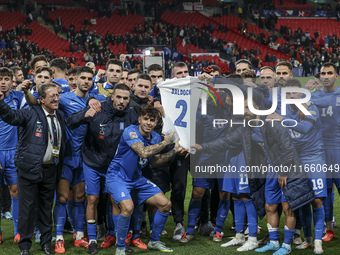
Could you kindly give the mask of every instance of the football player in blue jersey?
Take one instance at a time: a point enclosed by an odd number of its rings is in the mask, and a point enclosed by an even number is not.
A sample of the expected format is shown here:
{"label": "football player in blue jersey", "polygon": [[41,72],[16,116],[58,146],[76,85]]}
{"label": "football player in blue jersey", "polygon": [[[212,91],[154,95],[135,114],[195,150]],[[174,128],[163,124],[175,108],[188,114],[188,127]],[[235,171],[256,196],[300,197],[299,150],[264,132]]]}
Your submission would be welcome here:
{"label": "football player in blue jersey", "polygon": [[122,75],[122,70],[123,70],[121,61],[117,59],[109,59],[106,65],[106,71],[102,70],[99,70],[97,76],[105,78],[104,77],[104,75],[106,75],[106,79],[107,81],[103,83],[97,83],[97,85],[94,89],[93,92],[97,91],[98,93],[108,97],[109,96],[113,93],[113,90],[116,84],[118,84]]}
{"label": "football player in blue jersey", "polygon": [[[314,253],[319,254],[323,254],[322,243],[322,235],[325,216],[324,208],[322,199],[327,196],[327,188],[325,166],[325,157],[322,138],[320,116],[318,108],[313,104],[307,108],[311,115],[307,116],[301,121],[298,115],[298,108],[294,105],[287,105],[286,108],[287,112],[286,116],[282,116],[275,113],[268,116],[266,120],[275,120],[279,121],[286,120],[284,124],[291,127],[288,129],[291,136],[291,140],[295,147],[299,155],[301,161],[304,166],[313,187],[315,198],[312,202],[313,210],[313,216],[312,215],[310,205],[308,204],[304,206],[299,210],[305,238],[304,242],[295,248],[298,249],[304,249],[314,246]],[[301,83],[295,79],[290,79],[285,82],[285,87],[296,87],[301,88]],[[287,99],[301,99],[302,93],[293,92],[289,92],[286,94]],[[314,221],[315,231],[315,240],[313,245],[312,228],[312,216]]]}
{"label": "football player in blue jersey", "polygon": [[[83,145],[82,155],[84,163],[83,164],[85,180],[85,189],[87,196],[87,208],[86,212],[88,236],[89,236],[89,244],[88,253],[93,254],[97,253],[96,227],[96,222],[98,217],[97,212],[97,206],[100,199],[99,194],[105,190],[104,186],[107,169],[116,151],[122,134],[125,128],[132,124],[138,124],[138,115],[130,109],[126,108],[130,100],[130,89],[124,84],[118,84],[115,88],[113,95],[102,103],[102,111],[98,114],[93,108],[87,107],[81,111],[74,113],[68,118],[67,123],[68,127],[72,129],[76,128],[83,124],[86,124],[87,130]],[[107,225],[108,235],[101,247],[106,248],[115,243],[115,235],[114,230]],[[109,215],[112,219],[112,207]]]}
{"label": "football player in blue jersey", "polygon": [[[203,201],[201,201],[206,191],[212,189],[216,183],[218,184],[219,196],[219,204],[217,214],[216,225],[213,232],[213,241],[218,242],[222,241],[222,231],[223,225],[227,217],[230,206],[230,193],[228,193],[222,189],[222,176],[214,176],[215,178],[211,176],[203,176],[200,178],[195,178],[192,183],[193,187],[191,198],[188,211],[188,225],[186,231],[178,242],[185,243],[195,239],[194,230],[197,219],[201,211]],[[223,107],[215,107],[213,100],[210,97],[207,102],[207,115],[202,115],[199,109],[197,112],[196,117],[197,128],[203,137],[202,143],[218,139],[225,131],[226,125],[219,125],[215,127],[213,126],[214,119],[224,119]],[[224,161],[225,151],[221,150],[221,152],[217,154],[202,153],[199,158],[197,165],[200,166],[209,166],[217,164],[223,165]],[[227,95],[226,93],[220,92],[220,97],[222,98],[223,102],[226,101]]]}
{"label": "football player in blue jersey", "polygon": [[22,89],[25,95],[25,100],[22,101],[22,106],[20,107],[24,108],[28,107],[28,103],[26,103],[30,101],[29,95],[32,94],[36,100],[39,100],[38,91],[39,86],[44,83],[48,83],[51,82],[52,78],[52,69],[46,66],[39,66],[35,71],[34,82],[35,86],[31,88],[32,82],[28,80],[24,80],[22,83]]}
{"label": "football player in blue jersey", "polygon": [[68,86],[70,87],[70,91],[74,91],[77,87],[77,75],[78,67],[70,67],[72,68],[68,69],[67,74],[67,78]]}
{"label": "football player in blue jersey", "polygon": [[321,239],[325,242],[331,241],[335,236],[332,222],[333,216],[332,189],[333,181],[337,188],[340,189],[340,181],[339,168],[340,160],[339,158],[340,150],[340,88],[336,85],[336,81],[338,78],[337,67],[332,63],[326,63],[321,67],[320,74],[320,79],[323,85],[323,88],[317,90],[312,94],[319,98],[325,99],[329,102],[329,106],[320,110],[321,127],[326,159],[326,163],[328,168],[327,175],[327,196],[324,200],[325,214],[325,219],[327,230],[326,235]]}
{"label": "football player in blue jersey", "polygon": [[140,69],[136,68],[132,68],[134,69],[129,70],[127,77],[127,87],[128,85],[132,93],[133,94],[135,90],[136,80],[138,76],[138,75],[142,73]]}
{"label": "football player in blue jersey", "polygon": [[61,87],[62,92],[59,93],[62,93],[69,92],[70,90],[70,88],[67,79],[67,74],[66,76],[67,70],[67,62],[64,60],[60,58],[55,58],[57,59],[53,59],[50,63],[50,68],[52,69],[53,75],[53,83],[57,84],[60,88]]}
{"label": "football player in blue jersey", "polygon": [[[63,231],[66,219],[66,208],[70,190],[70,186],[72,186],[74,206],[73,211],[74,226],[76,230],[76,237],[74,243],[75,246],[88,248],[88,243],[84,236],[85,218],[85,187],[83,169],[83,165],[81,155],[81,148],[86,129],[86,125],[83,125],[78,128],[73,130],[66,128],[66,145],[64,165],[62,177],[57,188],[57,198],[54,210],[54,219],[56,231],[56,253],[65,253]],[[86,102],[89,96],[88,92],[92,85],[93,73],[90,67],[80,67],[77,72],[77,88],[75,92],[64,93],[60,98],[59,108],[64,111],[66,120],[73,113],[81,110],[86,106]],[[104,96],[98,94],[97,99],[101,100],[105,100]]]}
{"label": "football player in blue jersey", "polygon": [[[304,172],[282,171],[283,169],[302,164],[288,136],[288,131],[280,124],[275,123],[271,126],[259,118],[261,117],[249,111],[247,99],[244,101],[244,118],[247,122],[252,121],[251,125],[245,125],[240,127],[231,133],[228,133],[222,138],[206,144],[191,146],[199,150],[206,150],[215,153],[224,148],[233,148],[242,145],[245,157],[246,166],[262,166],[266,165],[278,169],[279,173],[275,170],[266,172],[266,179],[263,179],[262,173],[250,171],[252,175],[249,187],[254,205],[260,218],[267,214],[268,227],[271,242],[264,247],[254,250],[258,252],[273,251],[278,250],[273,254],[280,255],[291,253],[291,244],[295,230],[295,218],[292,210],[294,210],[312,201],[314,197],[314,193]],[[279,236],[278,228],[279,218],[277,212],[277,206],[281,202],[286,215],[284,233],[285,239],[280,249]],[[253,97],[253,103],[256,109],[262,108],[263,100],[263,94],[254,90]],[[299,186],[299,190],[286,188],[287,184],[289,185],[295,185]]]}
{"label": "football player in blue jersey", "polygon": [[[10,193],[12,200],[12,214],[13,218],[15,242],[19,242],[20,238],[17,227],[18,227],[18,215],[19,211],[18,206],[17,181],[17,175],[16,168],[14,164],[14,158],[18,142],[17,127],[9,125],[0,118],[0,186],[3,178],[9,186]],[[13,73],[10,69],[3,67],[5,68],[0,68],[0,90],[4,95],[4,101],[13,109],[19,109],[23,99],[24,99],[24,95],[20,92],[11,90],[12,81],[13,77]],[[2,242],[2,233],[0,228],[0,245]]]}
{"label": "football player in blue jersey", "polygon": [[260,69],[259,81],[261,85],[264,85],[268,87],[268,88],[270,92],[273,88],[275,83],[276,75],[276,74],[273,68],[269,66],[265,66]]}
{"label": "football player in blue jersey", "polygon": [[106,187],[113,198],[120,208],[120,213],[117,224],[117,246],[116,255],[125,254],[125,241],[128,231],[130,218],[133,212],[134,206],[132,198],[133,196],[140,204],[144,202],[152,205],[158,208],[156,213],[150,241],[148,244],[148,249],[169,252],[173,250],[165,246],[165,244],[159,241],[161,233],[165,225],[171,206],[171,202],[157,186],[149,180],[142,176],[142,168],[149,163],[154,166],[161,165],[169,160],[178,153],[180,153],[184,150],[179,146],[179,139],[175,144],[174,149],[164,154],[158,154],[168,145],[173,144],[173,132],[170,136],[165,136],[163,142],[160,136],[153,130],[157,124],[158,110],[152,106],[146,105],[141,109],[138,126],[132,125],[125,129],[121,138],[118,150],[109,167],[106,179]]}
{"label": "football player in blue jersey", "polygon": [[47,62],[48,64],[47,58],[43,55],[38,55],[34,57],[29,63],[29,65],[31,69],[33,75],[35,75],[35,72],[38,67],[44,66],[48,66]]}

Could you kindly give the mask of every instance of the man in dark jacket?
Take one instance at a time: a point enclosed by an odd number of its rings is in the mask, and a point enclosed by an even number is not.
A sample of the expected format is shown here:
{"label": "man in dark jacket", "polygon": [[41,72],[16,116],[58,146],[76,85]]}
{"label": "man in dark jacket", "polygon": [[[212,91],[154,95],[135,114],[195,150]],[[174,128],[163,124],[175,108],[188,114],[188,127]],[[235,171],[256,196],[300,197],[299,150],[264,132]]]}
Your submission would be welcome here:
{"label": "man in dark jacket", "polygon": [[59,101],[59,96],[56,85],[48,83],[40,86],[38,92],[41,105],[33,106],[29,108],[18,110],[11,109],[3,100],[4,96],[0,91],[0,115],[3,120],[11,125],[20,126],[18,146],[15,157],[15,163],[18,173],[18,184],[19,214],[18,231],[21,237],[19,243],[19,247],[22,255],[28,255],[31,244],[34,227],[35,201],[38,201],[38,223],[41,233],[41,246],[45,254],[54,254],[51,248],[52,230],[52,214],[53,198],[56,186],[61,176],[66,134],[65,136],[64,114],[58,109]]}
{"label": "man in dark jacket", "polygon": [[[250,169],[248,174],[251,197],[260,218],[264,216],[266,208],[269,235],[271,242],[257,251],[261,252],[280,249],[281,254],[287,254],[291,251],[290,247],[295,230],[296,219],[292,211],[310,202],[314,199],[314,193],[305,173],[295,170],[302,164],[288,134],[287,129],[277,122],[265,122],[257,115],[251,112],[248,107],[248,100],[245,100],[244,107],[244,125],[235,130],[234,132],[227,134],[222,138],[209,143],[193,146],[197,149],[216,153],[222,149],[242,147],[245,157],[246,166]],[[281,201],[286,216],[284,229],[285,237],[282,247],[279,246],[279,236],[278,232],[279,220],[277,209],[278,205]],[[255,109],[260,109],[261,104],[264,100],[262,94],[254,91],[253,102]],[[265,166],[263,169],[258,168],[256,171],[251,171],[254,167]],[[270,167],[275,170],[266,172]]]}
{"label": "man in dark jacket", "polygon": [[[133,124],[138,125],[138,115],[128,107],[130,99],[130,88],[124,84],[118,84],[115,88],[112,96],[105,101],[101,103],[102,110],[99,114],[92,108],[86,107],[82,110],[71,115],[67,120],[67,124],[70,129],[78,128],[81,124],[87,124],[87,131],[83,145],[82,152],[85,181],[85,190],[87,194],[87,210],[86,212],[87,226],[90,244],[88,250],[89,254],[95,254],[94,251],[97,251],[96,230],[96,213],[100,192],[103,188],[106,172],[111,161],[116,151],[122,134],[125,128]],[[114,239],[114,234],[111,232],[109,238]],[[110,242],[107,236],[104,242]],[[106,245],[101,244],[102,248],[106,248]]]}

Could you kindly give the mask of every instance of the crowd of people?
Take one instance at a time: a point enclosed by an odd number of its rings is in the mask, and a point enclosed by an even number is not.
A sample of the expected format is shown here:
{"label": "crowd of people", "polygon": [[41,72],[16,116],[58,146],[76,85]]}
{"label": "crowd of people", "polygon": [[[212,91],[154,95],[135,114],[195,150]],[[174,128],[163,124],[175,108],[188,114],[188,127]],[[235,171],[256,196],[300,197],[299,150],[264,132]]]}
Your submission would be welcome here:
{"label": "crowd of people", "polygon": [[[74,237],[74,246],[87,248],[88,254],[96,254],[98,237],[106,236],[100,247],[108,248],[116,243],[116,255],[131,252],[133,247],[170,252],[174,251],[160,240],[161,235],[167,234],[166,223],[171,208],[175,227],[173,239],[185,244],[195,239],[195,226],[199,217],[199,235],[211,236],[214,242],[223,242],[222,230],[229,211],[233,212],[236,236],[221,247],[239,246],[238,251],[254,250],[258,252],[275,251],[274,255],[291,253],[293,243],[297,245],[296,249],[314,248],[314,253],[323,254],[322,242],[330,242],[334,237],[332,195],[333,181],[339,189],[339,164],[337,154],[339,150],[339,114],[335,107],[338,103],[337,67],[331,62],[323,64],[317,77],[303,86],[311,91],[311,99],[300,108],[292,103],[286,106],[286,114],[278,103],[274,112],[260,117],[258,110],[270,109],[285,88],[289,100],[301,99],[302,93],[291,92],[302,87],[301,83],[293,78],[292,65],[289,61],[279,61],[275,68],[265,66],[261,68],[258,85],[252,64],[243,58],[235,63],[235,73],[224,78],[216,64],[204,67],[201,74],[192,72],[190,65],[180,62],[173,63],[170,82],[173,110],[160,93],[159,81],[166,79],[163,67],[155,63],[149,66],[145,74],[139,68],[125,69],[126,57],[108,59],[105,70],[97,69],[92,61],[83,66],[67,68],[67,62],[60,57],[50,61],[43,55],[37,55],[29,62],[35,81],[26,80],[20,67],[0,68],[0,108],[1,178],[5,180],[11,195],[14,237],[23,255],[28,255],[32,244],[31,238],[34,232],[45,254],[64,253],[70,244],[65,241],[63,232],[68,218]],[[174,138],[174,133],[162,136],[162,116],[166,122],[185,127],[184,114],[180,120],[173,114],[176,101],[186,104],[185,95],[178,88],[191,89],[195,82],[188,84],[185,76],[196,76],[207,83],[220,101],[222,107],[216,107],[213,102],[217,97],[207,100],[207,115],[197,110],[196,143],[193,147],[200,153],[188,156],[188,148],[183,148]],[[214,165],[234,167],[236,172],[224,172],[209,178],[203,173],[194,178],[192,194],[188,210],[188,227],[184,228],[184,204],[188,170],[191,164],[203,167]],[[269,235],[262,240],[257,241],[258,217],[262,219],[266,214]],[[277,171],[242,172],[242,168],[261,166],[281,168]],[[284,244],[279,243],[279,219],[283,210],[285,215]],[[146,232],[146,210],[148,215],[151,233],[150,242],[146,245],[141,238]],[[227,86],[236,86],[244,95],[245,101],[233,100],[234,91]],[[56,242],[52,249],[52,203]],[[176,134],[181,138],[189,137],[190,129],[185,129]],[[250,125],[239,126],[225,125],[229,122],[241,123],[242,119]],[[235,108],[244,109],[244,115],[233,115]],[[229,120],[216,127],[211,124],[217,120]],[[303,242],[299,236],[302,227],[306,238]],[[315,241],[312,232],[312,219],[314,219]],[[249,234],[247,242],[244,235],[247,227]],[[296,168],[300,171],[287,171],[282,169]],[[163,194],[171,191],[170,200]],[[0,245],[3,239],[0,231]]]}
{"label": "crowd of people", "polygon": [[[186,46],[193,45],[204,50],[214,49],[226,54],[228,61],[232,60],[235,62],[240,59],[248,59],[256,67],[262,67],[264,62],[274,64],[283,59],[278,59],[276,54],[261,56],[261,49],[239,47],[237,43],[213,37],[212,33],[217,30],[227,34],[229,29],[227,24],[221,24],[217,27],[212,23],[198,27],[194,24],[181,27],[164,23],[158,15],[167,10],[172,10],[176,8],[171,4],[160,5],[155,3],[152,8],[146,8],[143,14],[154,18],[145,20],[145,25],[135,25],[133,33],[115,34],[108,32],[103,36],[90,26],[99,17],[107,17],[110,9],[107,3],[103,2],[99,5],[90,7],[99,13],[97,18],[90,13],[88,19],[84,20],[84,25],[79,31],[75,31],[75,27],[72,23],[67,30],[63,29],[62,20],[59,16],[54,23],[55,33],[65,32],[70,45],[69,52],[84,52],[84,62],[93,62],[97,65],[104,65],[110,58],[114,57],[108,46],[113,45],[126,44],[128,54],[134,54],[139,45],[166,45],[176,50],[178,45]],[[329,34],[325,38],[321,38],[318,31],[303,31],[299,28],[295,32],[289,27],[283,26],[279,29],[275,29],[278,17],[273,14],[267,15],[263,22],[260,16],[261,11],[271,9],[274,1],[245,1],[245,8],[242,17],[247,20],[238,24],[239,32],[247,37],[271,48],[291,56],[289,60],[295,67],[303,67],[305,75],[313,75],[320,70],[321,65],[326,62],[331,62],[339,66],[339,41],[336,34]],[[1,54],[1,66],[9,67],[14,65],[22,67],[26,74],[28,63],[33,56],[43,54],[50,60],[57,57],[50,53],[50,49],[39,49],[38,45],[23,37],[19,39],[22,35],[30,35],[32,32],[27,19],[27,23],[2,31],[0,40]],[[263,32],[259,34],[248,28],[248,22],[252,22],[261,28],[265,28],[271,33],[267,37]],[[123,7],[130,13],[141,13],[141,8],[136,4]],[[44,6],[41,13],[46,22],[50,22],[48,15],[49,9]],[[133,58],[129,60],[132,68],[141,66],[141,62]],[[26,12],[34,17],[37,16],[28,4]],[[77,62],[73,56],[67,59],[71,67]],[[278,38],[284,38],[286,43],[279,43]],[[238,11],[233,7],[234,12]]]}

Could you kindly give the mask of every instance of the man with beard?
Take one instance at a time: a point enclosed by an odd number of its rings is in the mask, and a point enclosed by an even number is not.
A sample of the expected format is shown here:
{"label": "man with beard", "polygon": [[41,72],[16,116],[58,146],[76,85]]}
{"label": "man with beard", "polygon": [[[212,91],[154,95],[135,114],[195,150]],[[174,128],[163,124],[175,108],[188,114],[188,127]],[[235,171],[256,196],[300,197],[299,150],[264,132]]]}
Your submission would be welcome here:
{"label": "man with beard", "polygon": [[14,78],[16,86],[17,87],[24,81],[24,77],[23,72],[20,67],[16,66],[14,66],[10,68],[10,71],[11,69],[14,75]]}
{"label": "man with beard", "polygon": [[[100,192],[103,192],[107,169],[116,151],[122,134],[125,128],[133,124],[138,124],[138,115],[126,107],[128,106],[130,99],[130,90],[125,84],[118,84],[115,88],[112,96],[105,101],[101,103],[102,107],[102,111],[98,114],[93,108],[87,107],[80,111],[72,114],[67,121],[68,128],[74,129],[84,124],[87,126],[87,131],[83,145],[82,156],[84,161],[83,165],[85,180],[85,191],[87,194],[87,207],[86,212],[87,226],[90,244],[88,248],[88,254],[97,254],[96,226],[97,218],[97,208]],[[100,247],[104,248],[110,247],[106,243],[110,242],[115,244],[115,233],[107,224],[107,230],[113,232],[108,232],[104,242]],[[112,217],[119,217],[112,215],[112,206],[111,210],[108,214],[108,221],[112,221]],[[114,203],[115,211],[119,210]]]}
{"label": "man with beard", "polygon": [[[329,62],[324,64],[321,68],[320,77],[321,83],[323,84],[323,88],[316,91],[313,94],[317,97],[325,99],[329,102],[329,106],[325,108],[320,109],[321,126],[326,158],[326,162],[328,169],[332,168],[334,170],[336,165],[340,164],[339,158],[340,148],[340,113],[339,109],[340,95],[340,88],[336,85],[336,81],[338,78],[337,68],[334,64]],[[339,173],[335,171],[327,171],[327,196],[324,200],[325,214],[325,219],[327,230],[326,235],[321,239],[325,242],[331,241],[335,236],[332,221],[333,215],[332,188],[334,182],[339,192],[340,184],[340,177]]]}

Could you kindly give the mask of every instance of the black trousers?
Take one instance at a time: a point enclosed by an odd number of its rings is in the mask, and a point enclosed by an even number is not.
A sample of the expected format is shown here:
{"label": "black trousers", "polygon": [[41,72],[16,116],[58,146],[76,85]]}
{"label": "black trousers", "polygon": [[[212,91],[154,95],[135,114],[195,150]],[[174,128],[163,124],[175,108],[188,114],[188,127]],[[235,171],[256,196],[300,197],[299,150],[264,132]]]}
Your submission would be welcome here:
{"label": "black trousers", "polygon": [[173,162],[171,163],[170,168],[171,195],[172,211],[173,216],[175,224],[182,223],[184,218],[184,202],[186,193],[187,177],[190,161],[189,157],[185,159],[183,156],[176,156]]}
{"label": "black trousers", "polygon": [[12,211],[11,210],[11,198],[8,185],[4,185],[4,183],[2,183],[1,187],[0,196],[1,200],[0,205],[2,206],[1,211],[3,213]]}
{"label": "black trousers", "polygon": [[[35,214],[38,213],[38,222],[36,222],[39,226],[41,233],[41,246],[47,244],[51,244],[52,234],[52,210],[54,194],[56,187],[57,170],[55,165],[51,165],[43,168],[43,177],[36,180],[30,180],[18,175],[18,198],[19,208],[18,231],[21,236],[19,243],[20,250],[29,250],[32,244],[31,238],[33,237],[35,218]],[[37,205],[38,211],[35,210]]]}

